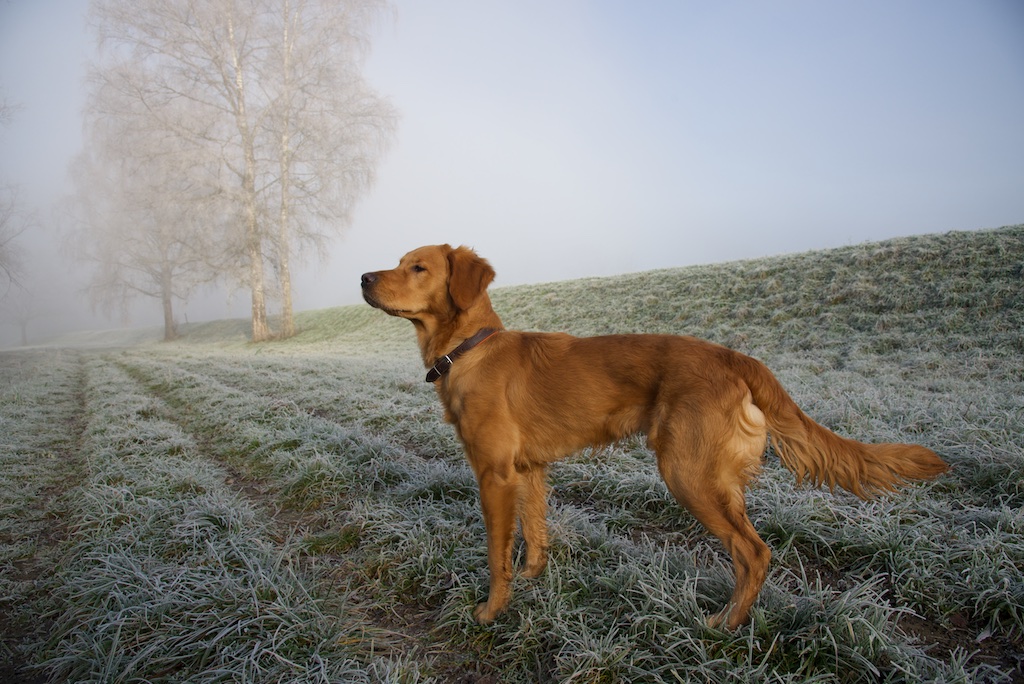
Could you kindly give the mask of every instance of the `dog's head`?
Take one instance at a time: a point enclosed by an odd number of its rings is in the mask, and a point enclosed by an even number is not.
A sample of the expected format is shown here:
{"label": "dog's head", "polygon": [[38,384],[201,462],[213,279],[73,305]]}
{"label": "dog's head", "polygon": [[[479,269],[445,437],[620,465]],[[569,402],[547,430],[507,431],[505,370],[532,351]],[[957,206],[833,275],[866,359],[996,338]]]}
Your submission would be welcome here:
{"label": "dog's head", "polygon": [[470,308],[484,293],[494,278],[495,272],[488,262],[466,247],[453,248],[446,244],[418,248],[403,256],[396,269],[364,273],[361,279],[363,297],[367,303],[391,315],[425,323],[430,319],[449,319]]}

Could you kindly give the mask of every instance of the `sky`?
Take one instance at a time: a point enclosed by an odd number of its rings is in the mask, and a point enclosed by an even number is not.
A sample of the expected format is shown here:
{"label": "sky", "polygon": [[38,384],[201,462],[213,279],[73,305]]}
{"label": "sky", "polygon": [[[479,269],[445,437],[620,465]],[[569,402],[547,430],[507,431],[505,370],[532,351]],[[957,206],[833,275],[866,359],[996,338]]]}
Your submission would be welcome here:
{"label": "sky", "polygon": [[[1014,0],[911,0],[734,2],[569,0],[396,0],[394,16],[381,21],[364,74],[377,91],[391,100],[401,117],[394,143],[380,164],[376,184],[324,259],[311,258],[295,279],[298,310],[357,303],[360,273],[394,266],[402,254],[419,245],[444,242],[473,246],[497,268],[496,286],[562,280],[767,256],[854,244],[905,235],[992,228],[1024,221],[1024,4]],[[0,182],[19,184],[45,217],[67,188],[67,164],[80,148],[85,65],[94,47],[84,22],[86,0],[0,0],[0,93],[21,108],[13,124],[0,131]],[[33,257],[32,269],[78,317],[61,318],[67,326],[109,327],[120,322],[93,318],[75,290],[82,274],[58,254],[59,235],[45,225],[24,240]],[[246,315],[247,293],[217,291],[194,297],[178,316],[192,321]],[[134,324],[159,324],[159,303],[149,301],[132,315]]]}

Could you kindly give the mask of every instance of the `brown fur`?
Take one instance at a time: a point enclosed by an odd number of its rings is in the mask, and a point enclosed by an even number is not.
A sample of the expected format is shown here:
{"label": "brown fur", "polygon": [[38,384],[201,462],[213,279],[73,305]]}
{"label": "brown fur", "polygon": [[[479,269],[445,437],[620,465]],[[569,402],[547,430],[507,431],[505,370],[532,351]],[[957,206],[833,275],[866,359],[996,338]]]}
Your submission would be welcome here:
{"label": "brown fur", "polygon": [[645,433],[661,474],[675,498],[722,542],[735,563],[735,589],[726,607],[709,621],[732,629],[745,622],[767,573],[771,553],[747,517],[744,496],[748,482],[758,471],[769,435],[783,463],[801,480],[840,486],[863,498],[908,480],[932,478],[948,468],[938,456],[924,447],[900,444],[869,445],[840,437],[806,417],[763,363],[732,350],[691,337],[667,335],[613,335],[580,339],[566,334],[505,331],[485,291],[495,275],[490,265],[468,248],[444,245],[419,248],[404,256],[397,268],[363,275],[363,296],[370,305],[413,322],[426,368],[484,327],[502,330],[461,356],[435,386],[478,480],[487,538],[491,593],[473,614],[479,622],[488,623],[507,607],[511,593],[513,539],[518,519],[528,548],[523,575],[534,578],[545,569],[547,553],[547,465],[586,446],[606,444],[635,433]]}

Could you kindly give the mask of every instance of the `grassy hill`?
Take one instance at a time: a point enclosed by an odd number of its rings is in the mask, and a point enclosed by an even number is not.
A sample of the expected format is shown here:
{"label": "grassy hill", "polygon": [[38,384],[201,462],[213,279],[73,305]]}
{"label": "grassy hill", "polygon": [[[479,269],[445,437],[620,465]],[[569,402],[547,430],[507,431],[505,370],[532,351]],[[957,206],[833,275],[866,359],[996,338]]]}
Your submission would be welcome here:
{"label": "grassy hill", "polygon": [[510,327],[566,330],[583,335],[630,331],[686,333],[706,337],[728,345],[756,348],[798,347],[803,349],[846,348],[854,337],[883,338],[897,345],[944,349],[965,339],[990,345],[1010,347],[1021,353],[1024,327],[1024,225],[997,230],[908,237],[829,250],[712,265],[656,271],[616,277],[502,289],[495,291],[495,307],[506,312]]}
{"label": "grassy hill", "polygon": [[[1024,224],[997,229],[906,237],[833,249],[715,264],[658,270],[616,276],[491,288],[493,303],[509,329],[564,331],[579,335],[631,332],[661,332],[697,335],[753,354],[788,348],[848,354],[860,349],[886,352],[902,348],[943,352],[962,346],[986,346],[1024,354]],[[371,353],[409,346],[408,325],[361,304],[297,313],[297,337],[268,345],[320,345]],[[184,344],[242,344],[247,341],[248,321],[239,319],[181,325]],[[71,334],[53,342],[51,346],[130,346],[159,340],[159,331],[113,331]]]}
{"label": "grassy hill", "polygon": [[[507,327],[528,330],[564,331],[580,335],[632,332],[663,332],[696,335],[756,354],[785,348],[845,355],[860,350],[884,353],[901,349],[946,353],[957,348],[981,346],[1024,354],[1024,224],[995,230],[916,236],[800,254],[542,284],[492,288],[492,300]],[[388,318],[362,304],[298,314],[300,334],[291,344],[330,343],[370,350],[384,342],[409,342],[408,325]],[[220,331],[221,324],[200,324],[185,331],[205,341],[215,338],[203,333],[209,325]]]}
{"label": "grassy hill", "polygon": [[936,450],[954,466],[949,474],[876,501],[795,486],[791,475],[771,458],[747,499],[751,520],[774,552],[771,570],[748,627],[731,634],[708,628],[702,620],[730,594],[732,576],[724,550],[669,496],[641,439],[575,455],[551,468],[551,564],[542,579],[517,581],[511,609],[487,629],[471,622],[472,607],[487,594],[484,534],[473,476],[424,376],[410,324],[361,305],[300,313],[296,338],[257,345],[247,342],[245,320],[189,325],[177,343],[87,336],[87,348],[0,352],[0,590],[0,679],[70,681],[653,682],[1024,682],[1024,225],[994,230],[913,237],[802,254],[582,280],[493,289],[491,298],[508,327],[590,334],[630,331],[688,333],[717,341],[764,359],[809,416],[842,434],[866,441],[914,441]]}

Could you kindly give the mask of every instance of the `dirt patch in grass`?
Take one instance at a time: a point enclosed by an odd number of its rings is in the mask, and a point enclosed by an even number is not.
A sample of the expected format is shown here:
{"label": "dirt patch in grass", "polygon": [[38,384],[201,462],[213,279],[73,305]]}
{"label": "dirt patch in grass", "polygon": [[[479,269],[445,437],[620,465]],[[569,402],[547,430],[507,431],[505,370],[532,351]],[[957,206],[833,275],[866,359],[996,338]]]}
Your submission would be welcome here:
{"label": "dirt patch in grass", "polygon": [[922,644],[931,645],[928,652],[935,657],[943,658],[959,650],[968,653],[977,653],[976,659],[980,662],[994,666],[1005,673],[1009,677],[1006,681],[1016,684],[1024,684],[1024,645],[1019,638],[1015,639],[989,633],[985,631],[979,633],[971,627],[965,617],[956,615],[950,617],[951,626],[941,626],[927,620],[908,614],[900,618],[899,625],[905,632],[918,638]]}

